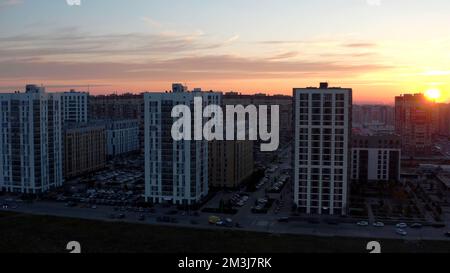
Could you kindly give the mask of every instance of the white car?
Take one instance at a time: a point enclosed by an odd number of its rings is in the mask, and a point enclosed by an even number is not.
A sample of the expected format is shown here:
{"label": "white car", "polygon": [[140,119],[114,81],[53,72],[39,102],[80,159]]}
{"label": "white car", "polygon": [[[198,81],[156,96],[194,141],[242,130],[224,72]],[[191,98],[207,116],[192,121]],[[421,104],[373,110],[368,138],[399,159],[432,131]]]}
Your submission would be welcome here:
{"label": "white car", "polygon": [[386,225],[384,223],[380,222],[377,222],[373,223],[373,226],[376,227],[383,227]]}
{"label": "white car", "polygon": [[396,230],[396,233],[399,235],[403,236],[407,236],[409,234],[404,230],[399,228],[399,229]]}
{"label": "white car", "polygon": [[359,226],[365,226],[363,227],[369,226],[369,223],[366,221],[361,221],[356,224]]}
{"label": "white car", "polygon": [[399,229],[404,229],[408,227],[409,226],[405,223],[400,223],[395,226]]}

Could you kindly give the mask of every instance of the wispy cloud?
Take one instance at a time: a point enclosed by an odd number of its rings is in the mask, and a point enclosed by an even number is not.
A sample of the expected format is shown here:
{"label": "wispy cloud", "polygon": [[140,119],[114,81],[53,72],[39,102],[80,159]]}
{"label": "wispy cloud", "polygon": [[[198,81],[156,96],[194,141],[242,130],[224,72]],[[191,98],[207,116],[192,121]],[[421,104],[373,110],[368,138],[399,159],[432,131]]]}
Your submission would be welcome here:
{"label": "wispy cloud", "polygon": [[154,28],[160,28],[162,27],[162,23],[151,18],[146,16],[142,17],[140,19],[150,26]]}
{"label": "wispy cloud", "polygon": [[[189,33],[168,32],[150,33],[112,33],[94,34],[75,27],[68,27],[41,33],[25,33],[9,36],[0,37],[0,85],[10,86],[12,81],[19,82],[32,81],[42,83],[49,82],[54,85],[61,85],[65,82],[90,82],[98,84],[112,80],[126,83],[148,81],[172,81],[181,79],[187,81],[213,80],[218,81],[296,79],[309,76],[326,78],[333,77],[355,77],[393,68],[392,66],[374,61],[354,60],[368,53],[358,49],[372,48],[376,45],[369,43],[344,43],[340,40],[300,41],[268,41],[251,44],[257,54],[240,54],[229,46],[239,40],[241,36],[235,35],[223,41],[200,30]],[[342,47],[354,48],[345,51]],[[159,25],[150,20],[151,24]],[[241,42],[245,46],[249,43]]]}
{"label": "wispy cloud", "polygon": [[[132,62],[138,60],[144,60],[158,57],[164,57],[168,54],[174,55],[192,53],[199,51],[206,51],[219,48],[225,45],[222,41],[214,42],[203,39],[203,33],[197,32],[185,34],[169,33],[152,34],[140,33],[132,33],[93,34],[82,31],[75,27],[55,30],[50,32],[39,34],[20,34],[12,36],[0,37],[0,61],[32,59],[44,61],[59,61],[64,62],[77,61],[81,62],[88,61],[96,62],[103,61],[114,61],[127,59]],[[225,41],[229,43],[237,39]]]}
{"label": "wispy cloud", "polygon": [[50,80],[74,80],[85,81],[94,80],[121,79],[128,82],[136,79],[157,80],[171,80],[175,79],[194,80],[206,80],[215,79],[219,80],[230,79],[278,79],[297,78],[309,75],[328,77],[332,75],[343,77],[353,76],[393,68],[388,66],[379,64],[366,64],[352,65],[347,63],[325,62],[273,60],[257,58],[247,58],[230,55],[209,55],[207,56],[195,56],[162,60],[154,60],[143,63],[130,63],[92,62],[88,63],[60,62],[3,62],[0,66],[1,79],[36,79],[41,81]]}
{"label": "wispy cloud", "polygon": [[240,36],[239,35],[235,35],[225,41],[224,44],[230,44],[238,40],[239,40]]}
{"label": "wispy cloud", "polygon": [[19,5],[23,4],[23,0],[0,0],[0,10],[3,9]]}
{"label": "wispy cloud", "polygon": [[428,76],[445,76],[450,75],[450,70],[431,70],[433,71],[428,71],[421,73],[421,75]]}
{"label": "wispy cloud", "polygon": [[271,60],[276,60],[289,59],[295,57],[299,55],[299,52],[295,51],[288,51],[290,52],[281,53],[274,56],[269,57],[268,59]]}
{"label": "wispy cloud", "polygon": [[343,44],[344,47],[355,48],[373,48],[377,46],[377,44],[375,43],[368,43],[361,42],[357,43],[351,43]]}
{"label": "wispy cloud", "polygon": [[307,43],[306,41],[296,40],[267,40],[263,41],[259,41],[258,43],[262,44],[273,45],[289,45],[302,44]]}

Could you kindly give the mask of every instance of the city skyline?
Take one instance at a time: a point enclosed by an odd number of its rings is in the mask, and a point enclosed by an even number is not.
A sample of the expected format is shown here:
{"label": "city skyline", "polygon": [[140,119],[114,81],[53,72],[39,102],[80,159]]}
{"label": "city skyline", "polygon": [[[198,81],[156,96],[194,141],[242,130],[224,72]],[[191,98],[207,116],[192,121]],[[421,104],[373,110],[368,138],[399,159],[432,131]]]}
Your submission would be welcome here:
{"label": "city skyline", "polygon": [[449,41],[448,14],[450,2],[441,0],[427,1],[369,1],[365,0],[339,1],[234,1],[207,3],[203,1],[172,1],[172,5],[164,5],[163,1],[133,1],[132,7],[122,0],[106,1],[82,1],[82,6],[68,6],[65,1],[20,1],[0,0],[0,23],[4,26],[0,31],[0,93],[13,92],[28,83],[44,84],[50,92],[75,88],[85,90],[89,84],[91,94],[155,91],[168,90],[171,82],[182,82],[192,87],[202,87],[207,90],[235,91],[247,94],[263,92],[273,94],[292,95],[292,88],[299,86],[313,86],[318,82],[326,80],[333,86],[353,87],[355,103],[372,103],[393,104],[395,96],[404,93],[421,93],[434,89],[441,90],[441,102],[448,102],[450,95]]}

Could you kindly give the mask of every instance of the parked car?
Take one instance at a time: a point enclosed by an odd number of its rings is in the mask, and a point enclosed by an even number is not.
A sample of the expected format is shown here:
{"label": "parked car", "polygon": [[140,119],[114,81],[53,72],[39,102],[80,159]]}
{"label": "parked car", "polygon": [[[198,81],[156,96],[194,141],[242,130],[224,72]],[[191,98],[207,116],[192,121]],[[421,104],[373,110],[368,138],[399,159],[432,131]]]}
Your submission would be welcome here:
{"label": "parked car", "polygon": [[415,223],[411,225],[411,228],[418,229],[422,228],[423,226],[423,225],[419,223]]}
{"label": "parked car", "polygon": [[383,227],[386,225],[382,222],[376,222],[372,224],[374,225],[372,226],[377,227]]}
{"label": "parked car", "polygon": [[404,229],[408,227],[409,226],[405,223],[400,223],[395,226],[399,229]]}
{"label": "parked car", "polygon": [[281,218],[280,219],[279,217],[278,222],[283,223],[288,223],[289,221],[289,217],[283,217]]}
{"label": "parked car", "polygon": [[403,229],[398,228],[396,231],[397,234],[402,236],[406,236],[409,234]]}
{"label": "parked car", "polygon": [[66,207],[75,207],[78,205],[74,202],[67,202],[66,205]]}
{"label": "parked car", "polygon": [[210,216],[208,220],[209,223],[214,225],[221,221],[221,218],[220,218],[216,216]]}
{"label": "parked car", "polygon": [[369,222],[367,221],[361,221],[356,224],[359,226],[365,227],[369,226]]}
{"label": "parked car", "polygon": [[450,231],[449,231],[445,233],[446,238],[447,237],[450,237]]}

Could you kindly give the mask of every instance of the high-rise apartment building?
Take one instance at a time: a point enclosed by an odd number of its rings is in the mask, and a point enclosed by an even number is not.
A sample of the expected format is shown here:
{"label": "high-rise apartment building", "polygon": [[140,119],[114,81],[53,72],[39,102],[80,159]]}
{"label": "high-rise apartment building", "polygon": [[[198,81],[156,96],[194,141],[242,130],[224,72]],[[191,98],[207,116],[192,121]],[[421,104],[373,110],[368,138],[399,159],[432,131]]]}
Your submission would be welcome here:
{"label": "high-rise apartment building", "polygon": [[344,215],[347,211],[349,182],[352,108],[352,89],[336,88],[328,87],[328,83],[322,83],[319,88],[297,88],[293,90],[294,110],[294,155],[293,160],[294,180],[294,201],[300,212],[310,214]]}
{"label": "high-rise apartment building", "polygon": [[88,123],[88,98],[89,94],[85,92],[76,92],[75,90],[71,90],[68,92],[61,93],[61,103],[62,119],[63,123]]}
{"label": "high-rise apartment building", "polygon": [[[194,97],[203,97],[203,105],[206,106],[211,98],[218,101],[219,94],[197,90],[189,93],[186,88],[180,88],[177,84],[172,92],[162,93],[148,93],[144,95],[145,100],[145,200],[159,203],[166,202],[177,204],[191,205],[197,203],[208,194],[208,142],[204,140],[191,140],[175,141],[171,135],[172,125],[178,119],[170,117],[174,106],[185,105],[194,113]],[[191,119],[195,119],[193,113]]]}
{"label": "high-rise apartment building", "polygon": [[430,154],[432,150],[432,137],[435,130],[435,122],[433,122],[433,108],[435,104],[427,99],[423,94],[406,94],[395,98],[396,121],[395,126],[396,134],[400,135],[402,139],[402,154],[409,156],[425,156]]}
{"label": "high-rise apartment building", "polygon": [[446,137],[450,137],[450,104],[444,103],[438,103],[433,107],[434,119],[433,117],[434,122],[434,126],[435,135],[438,136]]}
{"label": "high-rise apartment building", "polygon": [[401,138],[396,135],[372,135],[374,136],[352,135],[352,153],[351,176],[352,180],[362,182],[385,181],[400,181],[401,159]]}
{"label": "high-rise apartment building", "polygon": [[91,173],[100,170],[106,166],[106,145],[105,126],[97,125],[86,125],[80,126],[78,125],[71,128],[66,129],[64,133],[64,177],[67,179]]}
{"label": "high-rise apartment building", "polygon": [[63,179],[61,115],[61,102],[59,94],[47,94],[44,88],[33,85],[27,85],[25,93],[0,94],[0,176],[0,189],[10,192],[33,193],[41,193],[62,185]]}

